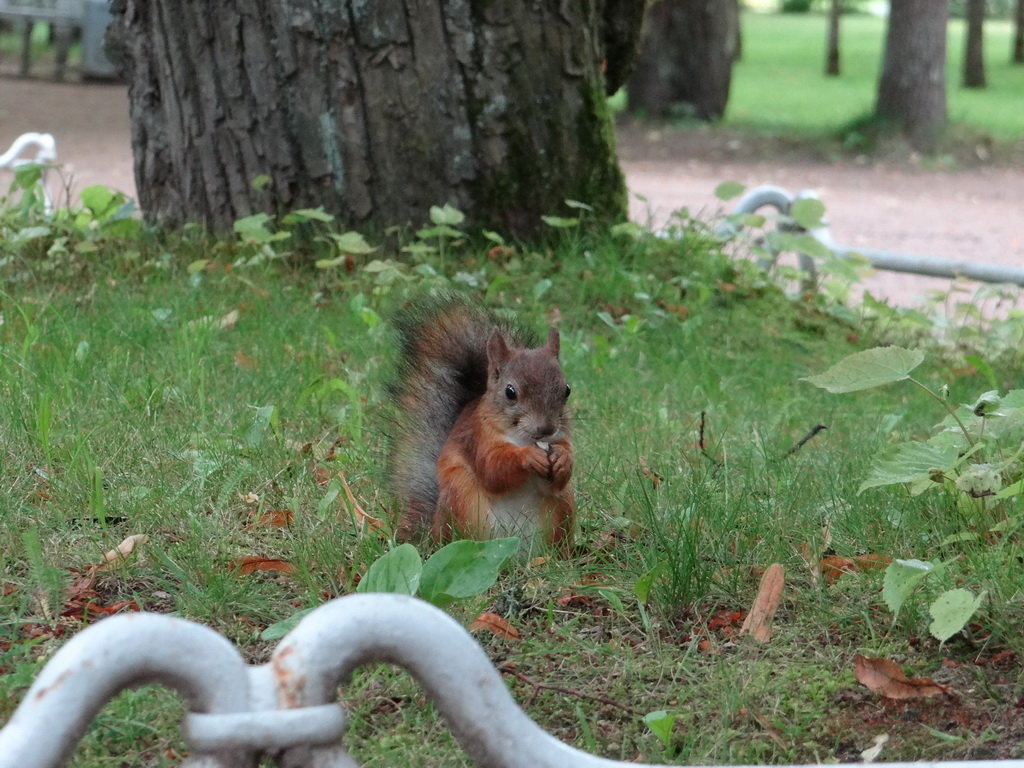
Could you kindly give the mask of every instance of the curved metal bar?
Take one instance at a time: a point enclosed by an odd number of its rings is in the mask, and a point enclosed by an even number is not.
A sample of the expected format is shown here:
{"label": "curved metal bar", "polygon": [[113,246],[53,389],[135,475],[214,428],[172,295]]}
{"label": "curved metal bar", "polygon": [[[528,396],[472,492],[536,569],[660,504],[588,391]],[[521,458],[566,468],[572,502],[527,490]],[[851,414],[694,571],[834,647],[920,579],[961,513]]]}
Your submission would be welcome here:
{"label": "curved metal bar", "polygon": [[[833,240],[828,225],[807,232],[838,256],[847,257],[861,256],[877,269],[953,279],[960,277],[991,283],[1006,283],[1024,286],[1024,268],[1016,266],[902,253],[882,249],[856,248],[840,245]],[[733,209],[736,214],[753,213],[766,205],[774,207],[783,214],[788,214],[794,201],[817,196],[812,190],[804,190],[793,196],[783,188],[765,185],[751,190],[742,196]],[[733,222],[725,222],[715,230],[721,236],[734,237],[741,227]],[[805,254],[798,254],[801,268],[814,274],[814,261]]]}
{"label": "curved metal bar", "polygon": [[[45,163],[54,161],[56,157],[55,140],[51,134],[46,133],[28,132],[17,137],[9,149],[0,156],[0,168],[7,167],[14,167],[19,164],[29,162]],[[21,158],[20,156],[25,149],[35,145],[38,149],[35,158]]]}
{"label": "curved metal bar", "polygon": [[[194,711],[230,713],[248,709],[248,673],[243,658],[229,641],[212,630],[185,620],[157,614],[127,614],[111,617],[89,627],[66,643],[40,673],[0,735],[0,768],[56,768],[67,758],[93,718],[109,699],[125,688],[151,682],[162,683],[184,695]],[[242,766],[253,764],[252,752],[242,752],[211,765]]]}
{"label": "curved metal bar", "polygon": [[480,765],[495,768],[530,765],[535,768],[610,768],[624,764],[584,753],[565,744],[543,730],[520,709],[484,651],[461,626],[441,610],[413,598],[388,594],[361,594],[340,598],[315,610],[281,641],[269,664],[276,679],[281,707],[312,706],[335,700],[335,689],[360,665],[371,662],[389,662],[407,669],[431,696],[464,750]]}

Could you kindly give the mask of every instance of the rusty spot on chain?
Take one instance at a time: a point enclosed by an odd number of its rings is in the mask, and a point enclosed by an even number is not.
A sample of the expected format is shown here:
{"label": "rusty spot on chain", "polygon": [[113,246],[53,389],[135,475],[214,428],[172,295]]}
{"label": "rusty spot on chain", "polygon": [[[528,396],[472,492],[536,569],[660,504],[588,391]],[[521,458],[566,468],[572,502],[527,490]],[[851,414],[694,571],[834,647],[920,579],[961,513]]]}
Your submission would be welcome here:
{"label": "rusty spot on chain", "polygon": [[298,708],[302,706],[302,693],[307,681],[305,675],[297,673],[288,662],[288,658],[296,653],[295,646],[286,646],[274,655],[271,665],[272,673],[277,685],[279,707],[283,709]]}
{"label": "rusty spot on chain", "polygon": [[61,687],[66,680],[73,674],[73,670],[69,669],[59,675],[55,681],[51,685],[41,689],[36,693],[35,697],[36,701],[41,700],[53,690]]}

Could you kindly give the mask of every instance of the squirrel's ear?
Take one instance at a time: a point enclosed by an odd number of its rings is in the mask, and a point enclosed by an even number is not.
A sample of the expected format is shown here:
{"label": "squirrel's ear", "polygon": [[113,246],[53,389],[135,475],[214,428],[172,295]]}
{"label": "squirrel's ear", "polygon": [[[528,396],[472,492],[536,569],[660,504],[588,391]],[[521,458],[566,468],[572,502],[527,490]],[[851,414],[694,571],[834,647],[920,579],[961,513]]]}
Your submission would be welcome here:
{"label": "squirrel's ear", "polygon": [[489,338],[486,345],[486,350],[489,368],[492,368],[502,364],[508,360],[511,354],[508,345],[499,330],[495,329]]}
{"label": "squirrel's ear", "polygon": [[554,327],[551,327],[550,329],[546,347],[553,356],[557,358],[559,354],[560,346],[560,338],[558,330]]}

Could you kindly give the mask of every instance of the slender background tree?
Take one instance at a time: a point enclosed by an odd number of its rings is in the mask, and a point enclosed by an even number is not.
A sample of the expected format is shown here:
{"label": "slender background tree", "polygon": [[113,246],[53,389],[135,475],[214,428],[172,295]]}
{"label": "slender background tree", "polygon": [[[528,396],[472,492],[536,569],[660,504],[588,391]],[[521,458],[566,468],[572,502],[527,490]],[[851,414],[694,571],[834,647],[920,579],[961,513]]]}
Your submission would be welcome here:
{"label": "slender background tree", "polygon": [[1016,0],[1014,19],[1014,30],[1011,57],[1011,63],[1024,63],[1024,0]]}
{"label": "slender background tree", "polygon": [[927,152],[932,151],[947,122],[946,77],[946,34],[949,11],[949,0],[892,0],[876,106],[876,115],[879,119],[896,124],[914,148]]}
{"label": "slender background tree", "polygon": [[257,211],[278,212],[321,205],[348,225],[364,227],[423,222],[431,205],[449,203],[463,210],[476,223],[503,227],[506,232],[526,234],[538,227],[540,215],[560,212],[566,198],[586,201],[603,217],[626,215],[625,184],[617,163],[605,94],[622,83],[637,44],[644,3],[631,0],[540,0],[526,4],[513,0],[423,0],[412,4],[398,0],[239,0],[214,6],[198,0],[115,0],[108,42],[123,64],[129,85],[136,178],[140,203],[148,220],[170,226],[197,221],[216,231],[230,230],[234,221]]}
{"label": "slender background tree", "polygon": [[840,49],[840,23],[843,6],[843,0],[831,0],[829,8],[828,18],[825,74],[832,76],[838,76],[841,72]]}
{"label": "slender background tree", "polygon": [[738,4],[732,0],[661,0],[650,7],[644,29],[642,48],[627,90],[629,110],[655,117],[683,115],[711,121],[722,117],[727,104],[734,60],[737,54],[739,35]]}
{"label": "slender background tree", "polygon": [[986,0],[967,0],[965,8],[966,24],[965,47],[962,81],[963,87],[974,88],[984,88],[986,84],[985,68],[983,51],[984,31],[984,23],[986,11]]}

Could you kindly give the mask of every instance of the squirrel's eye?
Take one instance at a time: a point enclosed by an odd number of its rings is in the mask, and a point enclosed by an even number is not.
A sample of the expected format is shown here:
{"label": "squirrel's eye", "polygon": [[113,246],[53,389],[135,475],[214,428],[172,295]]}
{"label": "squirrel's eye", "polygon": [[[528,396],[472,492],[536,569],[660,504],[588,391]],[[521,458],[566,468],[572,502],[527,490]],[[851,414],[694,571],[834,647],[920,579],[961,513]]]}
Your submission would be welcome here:
{"label": "squirrel's eye", "polygon": [[516,401],[517,397],[517,392],[514,386],[510,384],[508,384],[505,389],[505,394],[507,399],[512,402]]}
{"label": "squirrel's eye", "polygon": [[565,389],[565,398],[568,399],[571,394],[571,387],[567,385]]}

